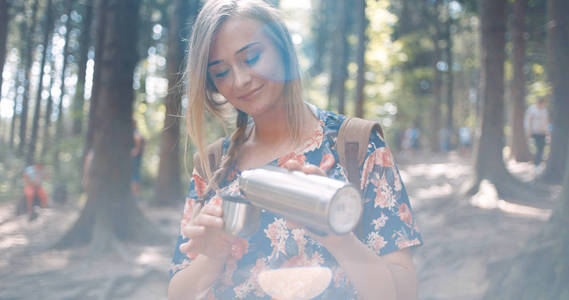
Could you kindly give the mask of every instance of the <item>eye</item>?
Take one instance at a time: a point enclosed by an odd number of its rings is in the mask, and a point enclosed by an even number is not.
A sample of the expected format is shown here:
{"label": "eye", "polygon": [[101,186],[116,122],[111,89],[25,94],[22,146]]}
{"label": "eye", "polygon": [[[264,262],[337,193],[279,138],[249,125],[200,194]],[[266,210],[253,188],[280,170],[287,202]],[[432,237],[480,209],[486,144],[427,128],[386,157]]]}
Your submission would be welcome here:
{"label": "eye", "polygon": [[252,65],[256,64],[256,63],[259,59],[261,54],[260,52],[250,58],[247,58],[245,61],[247,64],[252,66]]}
{"label": "eye", "polygon": [[222,78],[226,76],[229,71],[228,69],[222,72],[214,73],[214,77],[217,78]]}

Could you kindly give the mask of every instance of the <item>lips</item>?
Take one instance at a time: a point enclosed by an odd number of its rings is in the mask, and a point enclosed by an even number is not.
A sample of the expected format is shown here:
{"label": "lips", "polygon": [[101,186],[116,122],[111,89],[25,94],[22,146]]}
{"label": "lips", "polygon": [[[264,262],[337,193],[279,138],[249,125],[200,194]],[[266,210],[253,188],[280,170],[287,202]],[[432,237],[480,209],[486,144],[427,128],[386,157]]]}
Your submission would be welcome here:
{"label": "lips", "polygon": [[260,91],[263,87],[264,85],[259,86],[261,87],[256,88],[248,93],[241,96],[236,97],[241,100],[250,100],[254,98],[258,95]]}

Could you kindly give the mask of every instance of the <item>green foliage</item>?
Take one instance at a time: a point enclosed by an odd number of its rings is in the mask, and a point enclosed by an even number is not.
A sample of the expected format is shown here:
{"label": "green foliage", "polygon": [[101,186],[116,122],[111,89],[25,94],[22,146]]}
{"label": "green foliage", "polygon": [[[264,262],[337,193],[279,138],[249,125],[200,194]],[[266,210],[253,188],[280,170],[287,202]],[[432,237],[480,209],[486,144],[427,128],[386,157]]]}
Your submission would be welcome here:
{"label": "green foliage", "polygon": [[0,202],[10,202],[14,203],[23,197],[23,185],[22,173],[25,166],[23,159],[18,159],[8,147],[6,144],[0,144]]}

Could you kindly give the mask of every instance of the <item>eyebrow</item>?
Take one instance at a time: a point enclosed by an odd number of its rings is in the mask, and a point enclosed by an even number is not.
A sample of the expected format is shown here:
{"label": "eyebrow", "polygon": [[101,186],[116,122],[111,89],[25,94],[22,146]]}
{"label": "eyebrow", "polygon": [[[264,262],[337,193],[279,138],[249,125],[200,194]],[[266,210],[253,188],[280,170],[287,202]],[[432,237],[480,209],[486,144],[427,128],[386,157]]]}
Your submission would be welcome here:
{"label": "eyebrow", "polygon": [[[251,43],[250,43],[236,51],[235,54],[238,54],[257,44],[261,44],[258,42],[253,42]],[[222,60],[217,60],[210,62],[207,66],[208,68],[214,65],[218,64],[222,62]]]}

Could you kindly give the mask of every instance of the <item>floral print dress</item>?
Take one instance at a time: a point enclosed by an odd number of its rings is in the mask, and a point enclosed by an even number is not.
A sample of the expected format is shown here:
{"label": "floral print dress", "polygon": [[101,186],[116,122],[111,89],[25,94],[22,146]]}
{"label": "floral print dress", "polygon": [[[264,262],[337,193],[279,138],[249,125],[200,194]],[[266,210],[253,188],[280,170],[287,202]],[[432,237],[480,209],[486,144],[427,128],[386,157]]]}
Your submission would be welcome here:
{"label": "floral print dress", "polygon": [[[315,240],[306,235],[305,229],[289,224],[284,217],[262,210],[259,230],[247,239],[239,238],[232,248],[230,257],[222,274],[209,292],[208,299],[271,299],[261,288],[257,282],[257,275],[264,270],[292,267],[309,266],[319,266],[328,267],[332,272],[332,279],[328,287],[317,299],[355,299],[358,295],[349,280],[333,256]],[[408,197],[391,153],[384,141],[377,133],[373,133],[370,138],[367,154],[361,169],[361,188],[364,205],[361,228],[354,234],[379,256],[408,247],[422,245],[422,240],[413,217]],[[345,117],[308,105],[320,121],[320,125],[311,138],[298,150],[273,161],[268,164],[278,166],[291,159],[295,159],[302,163],[314,164],[326,170],[329,177],[347,181],[346,170],[340,165],[336,148],[336,141],[339,129]],[[190,220],[195,202],[205,189],[206,183],[194,170],[185,204],[181,227],[185,226]],[[208,200],[206,205],[221,205],[221,195],[240,194],[238,183],[240,171],[236,169],[220,186],[213,197]],[[179,234],[170,270],[170,276],[189,265],[195,255],[181,253],[178,247],[189,239]],[[229,137],[223,141],[223,150],[224,156],[229,146]]]}

